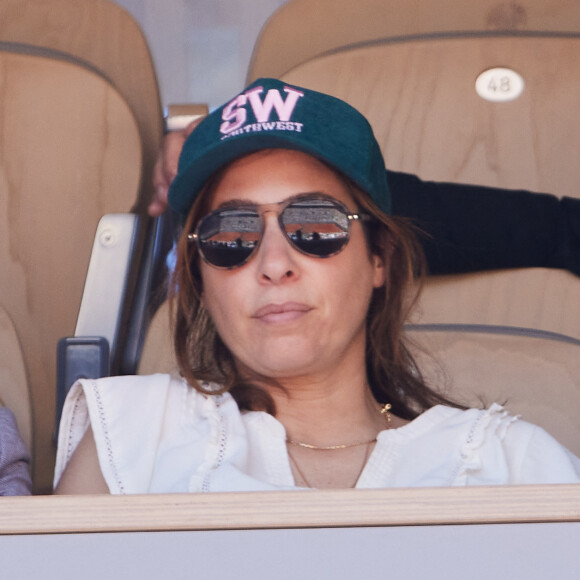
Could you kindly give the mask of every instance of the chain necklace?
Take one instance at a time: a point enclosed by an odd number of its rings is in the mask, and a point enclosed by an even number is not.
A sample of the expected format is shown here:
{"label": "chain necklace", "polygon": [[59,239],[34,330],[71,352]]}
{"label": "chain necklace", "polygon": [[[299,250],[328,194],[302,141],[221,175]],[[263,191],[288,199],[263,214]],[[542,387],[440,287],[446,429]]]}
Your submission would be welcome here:
{"label": "chain necklace", "polygon": [[[312,444],[298,441],[288,438],[286,442],[287,444],[295,446],[313,450],[327,451],[352,448],[365,445],[369,446],[377,440],[376,435],[373,439],[347,444],[342,444],[326,446],[319,446]],[[384,417],[387,424],[387,429],[390,428],[391,419],[392,421],[390,410],[392,405],[388,403],[381,407],[380,412]],[[294,460],[294,463],[300,473],[300,471]]]}
{"label": "chain necklace", "polygon": [[[363,471],[369,457],[370,453],[371,445],[374,441],[369,441],[365,444],[367,445],[361,466],[357,473],[353,483],[348,487],[354,488],[360,477]],[[302,480],[306,487],[311,488],[313,487],[305,475],[292,453],[288,449],[288,455],[296,471]]]}

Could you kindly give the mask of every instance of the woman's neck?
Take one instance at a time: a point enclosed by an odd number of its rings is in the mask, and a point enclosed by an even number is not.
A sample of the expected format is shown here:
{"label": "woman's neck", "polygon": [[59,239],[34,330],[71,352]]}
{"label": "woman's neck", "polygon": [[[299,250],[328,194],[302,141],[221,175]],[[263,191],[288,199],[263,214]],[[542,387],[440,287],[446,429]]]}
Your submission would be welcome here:
{"label": "woman's neck", "polygon": [[268,387],[267,390],[275,402],[278,420],[284,425],[289,439],[319,446],[343,445],[373,439],[379,431],[385,428],[385,417],[380,413],[381,407],[374,399],[363,372],[346,376],[326,376],[323,381],[317,377],[304,377],[290,381],[279,381],[281,387]]}

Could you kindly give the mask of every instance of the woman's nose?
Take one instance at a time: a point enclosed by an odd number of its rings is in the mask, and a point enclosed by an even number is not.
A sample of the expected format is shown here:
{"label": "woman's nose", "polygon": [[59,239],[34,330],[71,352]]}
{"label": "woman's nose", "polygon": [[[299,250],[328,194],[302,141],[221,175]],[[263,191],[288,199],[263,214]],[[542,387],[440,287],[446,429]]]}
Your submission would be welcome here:
{"label": "woman's nose", "polygon": [[298,266],[296,260],[296,252],[291,246],[286,236],[281,230],[276,214],[268,212],[264,216],[264,230],[256,258],[259,280],[277,284],[297,277],[298,273]]}

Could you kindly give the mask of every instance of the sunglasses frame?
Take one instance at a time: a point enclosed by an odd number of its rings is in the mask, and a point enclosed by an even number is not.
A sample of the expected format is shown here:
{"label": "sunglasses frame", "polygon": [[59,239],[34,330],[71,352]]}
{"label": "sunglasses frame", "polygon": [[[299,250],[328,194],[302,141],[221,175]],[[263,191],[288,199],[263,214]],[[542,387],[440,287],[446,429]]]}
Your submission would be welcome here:
{"label": "sunglasses frame", "polygon": [[[293,249],[306,256],[319,259],[325,259],[337,255],[347,246],[350,239],[350,227],[353,222],[360,221],[372,221],[373,217],[369,214],[362,212],[351,212],[344,203],[328,195],[319,193],[310,193],[295,196],[277,203],[261,204],[243,203],[221,207],[207,214],[200,219],[193,233],[187,235],[188,243],[195,243],[198,251],[204,261],[211,267],[222,270],[232,270],[243,266],[249,262],[256,253],[262,243],[265,227],[264,215],[272,211],[276,212],[278,224],[287,242]],[[347,225],[347,242],[336,251],[326,255],[317,255],[308,252],[293,243],[292,239],[286,233],[281,219],[284,211],[291,205],[309,200],[329,202],[345,216]],[[215,215],[228,210],[255,211],[260,221],[260,229],[258,242],[248,255],[238,264],[227,266],[219,266],[208,260],[204,253],[199,240],[199,230],[205,220]]]}

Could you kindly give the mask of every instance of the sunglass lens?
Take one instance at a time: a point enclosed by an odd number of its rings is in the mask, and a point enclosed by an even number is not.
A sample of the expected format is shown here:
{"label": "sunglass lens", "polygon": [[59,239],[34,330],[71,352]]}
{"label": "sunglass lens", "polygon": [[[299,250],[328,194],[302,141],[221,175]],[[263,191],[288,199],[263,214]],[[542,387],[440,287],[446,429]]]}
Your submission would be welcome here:
{"label": "sunglass lens", "polygon": [[326,257],[336,254],[345,246],[349,239],[349,226],[347,214],[343,208],[331,201],[323,200],[306,200],[295,202],[288,206],[281,214],[281,224],[291,243],[301,251],[307,254],[319,257]]}
{"label": "sunglass lens", "polygon": [[215,266],[223,268],[230,268],[238,266],[245,262],[259,243],[260,235],[260,218],[256,212],[243,210],[223,210],[209,215],[201,222],[198,231],[198,244],[205,260]]}

